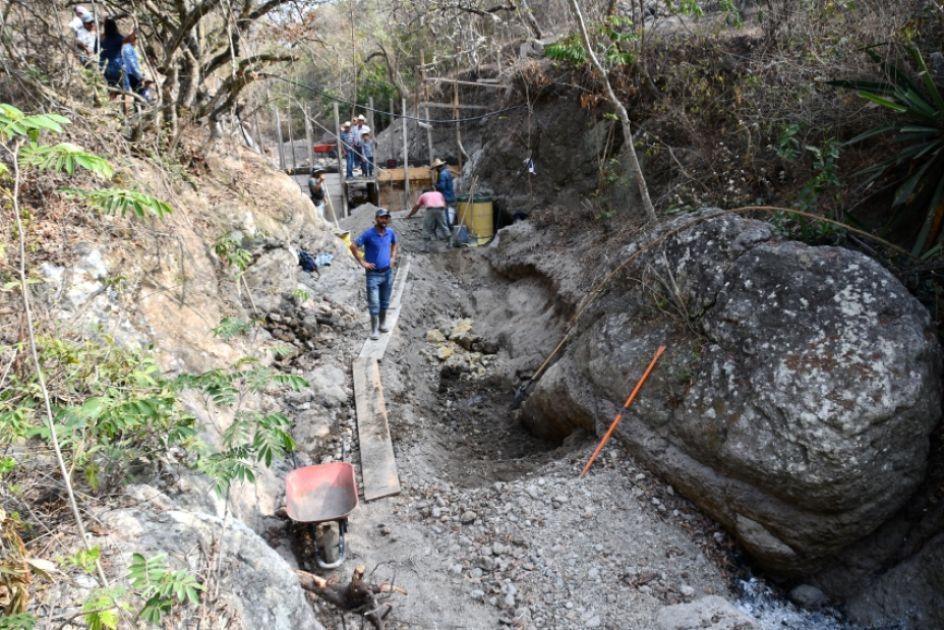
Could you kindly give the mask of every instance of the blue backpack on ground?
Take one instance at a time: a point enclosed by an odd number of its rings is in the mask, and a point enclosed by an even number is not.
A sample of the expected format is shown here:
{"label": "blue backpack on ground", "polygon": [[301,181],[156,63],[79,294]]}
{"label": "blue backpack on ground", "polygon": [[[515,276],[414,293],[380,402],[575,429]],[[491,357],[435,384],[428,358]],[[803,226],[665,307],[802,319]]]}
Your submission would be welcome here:
{"label": "blue backpack on ground", "polygon": [[318,266],[314,257],[306,251],[302,249],[303,250],[299,250],[298,259],[298,263],[304,271],[309,272],[317,271]]}

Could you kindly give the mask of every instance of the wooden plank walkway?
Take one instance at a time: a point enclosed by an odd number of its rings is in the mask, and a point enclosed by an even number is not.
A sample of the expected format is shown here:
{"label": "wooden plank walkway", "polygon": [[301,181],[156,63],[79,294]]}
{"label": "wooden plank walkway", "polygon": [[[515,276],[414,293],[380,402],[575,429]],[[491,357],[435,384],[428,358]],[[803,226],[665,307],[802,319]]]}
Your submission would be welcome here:
{"label": "wooden plank walkway", "polygon": [[400,487],[383,394],[378,360],[374,358],[357,358],[353,365],[354,386],[364,494],[365,502],[400,493]]}
{"label": "wooden plank walkway", "polygon": [[400,486],[383,393],[379,366],[399,319],[401,302],[409,274],[411,262],[407,256],[397,271],[390,306],[387,312],[387,322],[390,332],[382,334],[379,340],[367,340],[352,366],[361,461],[361,468],[365,502],[400,493]]}

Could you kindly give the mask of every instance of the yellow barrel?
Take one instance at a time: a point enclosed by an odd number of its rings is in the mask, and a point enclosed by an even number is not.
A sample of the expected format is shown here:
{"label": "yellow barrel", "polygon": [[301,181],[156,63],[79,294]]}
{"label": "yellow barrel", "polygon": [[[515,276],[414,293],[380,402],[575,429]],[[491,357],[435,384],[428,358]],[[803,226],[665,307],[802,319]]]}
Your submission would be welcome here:
{"label": "yellow barrel", "polygon": [[459,222],[466,226],[476,239],[477,244],[481,245],[491,240],[494,234],[493,207],[493,201],[491,197],[485,196],[475,196],[471,198],[467,195],[457,196],[457,210]]}

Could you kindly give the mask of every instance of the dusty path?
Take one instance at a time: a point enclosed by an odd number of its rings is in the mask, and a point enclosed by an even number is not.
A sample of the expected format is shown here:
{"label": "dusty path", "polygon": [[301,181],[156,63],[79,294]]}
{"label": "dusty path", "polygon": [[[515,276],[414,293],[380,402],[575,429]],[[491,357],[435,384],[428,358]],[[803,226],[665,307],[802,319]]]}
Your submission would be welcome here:
{"label": "dusty path", "polygon": [[[365,565],[375,581],[394,580],[409,592],[390,598],[395,607],[388,623],[396,628],[495,628],[504,625],[540,628],[651,628],[660,607],[710,594],[726,594],[728,579],[718,567],[724,535],[668,488],[637,468],[617,445],[610,445],[587,479],[576,478],[594,443],[587,435],[569,439],[565,444],[547,444],[528,435],[513,418],[511,385],[503,371],[508,354],[482,328],[516,291],[490,276],[477,250],[449,250],[435,245],[428,252],[419,237],[421,219],[392,223],[400,236],[403,250],[413,255],[410,285],[405,293],[399,325],[382,364],[382,377],[403,492],[399,496],[361,504],[351,518],[348,560],[336,573],[345,581],[354,565]],[[437,356],[437,345],[426,340],[432,328],[448,333],[463,317],[473,320],[472,336],[494,353],[457,379]],[[360,230],[371,223],[372,208],[357,210],[344,227]],[[327,626],[343,627],[339,616],[327,606],[321,610]],[[342,433],[356,436],[353,419],[342,420]],[[346,353],[354,353],[360,340],[352,339]],[[360,463],[355,441],[352,461]],[[359,286],[350,288],[362,303]]]}

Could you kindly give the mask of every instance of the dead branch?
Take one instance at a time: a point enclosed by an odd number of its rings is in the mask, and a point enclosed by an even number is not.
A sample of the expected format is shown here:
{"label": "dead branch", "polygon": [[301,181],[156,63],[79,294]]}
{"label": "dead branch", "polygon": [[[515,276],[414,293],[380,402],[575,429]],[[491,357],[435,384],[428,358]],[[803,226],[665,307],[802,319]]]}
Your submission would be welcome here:
{"label": "dead branch", "polygon": [[313,593],[343,611],[361,614],[377,630],[384,630],[384,620],[391,611],[393,606],[378,601],[377,595],[388,593],[406,594],[405,590],[389,583],[373,584],[364,581],[365,567],[361,564],[355,568],[349,583],[344,585],[301,570],[296,570],[302,589]]}

